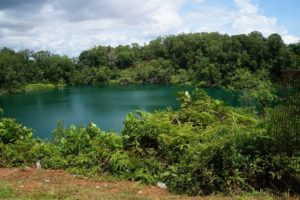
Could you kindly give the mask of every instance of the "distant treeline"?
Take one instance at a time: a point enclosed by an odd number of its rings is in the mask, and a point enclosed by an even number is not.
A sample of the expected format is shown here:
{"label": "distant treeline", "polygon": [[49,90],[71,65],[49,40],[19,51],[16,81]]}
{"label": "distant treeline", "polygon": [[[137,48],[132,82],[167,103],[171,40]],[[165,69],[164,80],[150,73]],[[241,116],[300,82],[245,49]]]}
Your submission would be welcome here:
{"label": "distant treeline", "polygon": [[253,32],[247,35],[243,34],[231,36],[217,33],[192,33],[173,36],[160,37],[142,46],[135,44],[114,47],[108,46],[98,46],[81,52],[78,58],[70,58],[66,56],[56,55],[46,51],[33,52],[29,50],[17,51],[6,48],[0,49],[0,89],[12,92],[29,83],[48,83],[74,85],[81,85],[107,83],[119,83],[123,84],[134,83],[184,84],[192,84],[209,87],[222,87],[245,88],[256,85],[257,80],[270,81],[276,81],[279,76],[280,70],[286,68],[300,69],[300,43],[285,45],[280,35],[273,34],[266,38],[259,32]]}

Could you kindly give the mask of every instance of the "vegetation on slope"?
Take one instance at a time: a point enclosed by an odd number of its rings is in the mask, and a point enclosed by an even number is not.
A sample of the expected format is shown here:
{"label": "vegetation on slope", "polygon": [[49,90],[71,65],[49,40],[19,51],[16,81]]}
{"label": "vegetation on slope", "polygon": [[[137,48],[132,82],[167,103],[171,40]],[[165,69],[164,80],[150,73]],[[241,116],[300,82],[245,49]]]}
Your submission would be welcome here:
{"label": "vegetation on slope", "polygon": [[[170,191],[192,195],[205,195],[220,192],[227,194],[271,188],[277,191],[288,191],[292,193],[299,193],[300,175],[300,150],[299,131],[299,117],[282,129],[279,123],[273,123],[280,119],[275,109],[285,109],[280,106],[267,112],[263,120],[245,109],[228,107],[223,102],[209,98],[203,91],[196,90],[192,96],[185,92],[178,96],[182,107],[177,111],[170,109],[161,110],[153,113],[138,112],[128,115],[125,121],[125,127],[121,134],[101,131],[94,123],[87,126],[65,128],[61,123],[54,131],[54,142],[40,141],[32,136],[32,131],[10,119],[0,119],[0,167],[13,167],[33,164],[39,160],[44,168],[61,169],[66,169],[70,172],[92,176],[101,173],[128,180],[138,180],[148,183],[165,182]],[[281,141],[284,136],[293,143],[288,148]],[[289,112],[293,113],[298,112],[296,106],[289,106]]]}
{"label": "vegetation on slope", "polygon": [[98,46],[82,52],[77,59],[53,54],[47,51],[34,52],[26,50],[16,52],[7,48],[1,48],[0,53],[0,89],[4,90],[9,93],[18,92],[23,85],[30,83],[45,83],[75,85],[82,85],[106,83],[117,83],[121,84],[136,83],[186,84],[193,84],[208,87],[225,87],[240,86],[239,78],[253,78],[252,81],[273,82],[277,80],[280,70],[288,68],[299,69],[300,63],[300,44],[285,45],[279,34],[273,34],[266,38],[260,32],[253,32],[247,35],[243,34],[230,36],[217,33],[203,33],[183,34],[172,36],[160,37],[143,46],[136,44],[115,47],[105,46]]}

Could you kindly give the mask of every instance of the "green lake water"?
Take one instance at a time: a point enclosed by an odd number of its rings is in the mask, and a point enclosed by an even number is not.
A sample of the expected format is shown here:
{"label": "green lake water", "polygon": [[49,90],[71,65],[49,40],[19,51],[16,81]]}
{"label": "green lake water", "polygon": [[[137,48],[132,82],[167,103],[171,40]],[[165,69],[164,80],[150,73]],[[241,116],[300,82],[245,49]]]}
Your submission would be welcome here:
{"label": "green lake water", "polygon": [[[123,126],[123,122],[127,114],[136,110],[152,111],[156,109],[162,109],[167,107],[178,108],[179,104],[176,100],[176,93],[185,90],[192,91],[193,87],[186,87],[159,85],[131,85],[127,86],[113,85],[103,85],[101,86],[69,87],[68,88],[51,90],[37,92],[24,94],[0,96],[0,107],[4,109],[3,117],[9,117],[14,118],[19,122],[28,127],[33,128],[34,134],[40,138],[53,138],[52,133],[58,121],[63,121],[66,127],[72,124],[79,125],[85,125],[92,122],[104,130],[112,130],[120,133]],[[237,105],[237,100],[235,96],[221,89],[205,89],[210,96],[224,101],[229,105],[233,106]]]}

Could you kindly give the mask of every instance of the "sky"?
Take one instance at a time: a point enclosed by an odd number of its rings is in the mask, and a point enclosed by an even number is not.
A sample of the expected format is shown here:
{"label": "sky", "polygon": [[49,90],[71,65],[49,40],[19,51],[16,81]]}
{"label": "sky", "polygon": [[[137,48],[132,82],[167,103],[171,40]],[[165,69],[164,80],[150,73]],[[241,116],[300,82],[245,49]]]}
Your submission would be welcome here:
{"label": "sky", "polygon": [[276,33],[281,35],[285,43],[295,43],[300,41],[300,17],[300,0],[295,0],[0,0],[0,48],[7,47],[16,50],[28,49],[33,50],[48,50],[53,53],[77,57],[81,51],[100,45],[109,45],[113,46],[137,43],[142,45],[159,36],[195,32],[217,32],[231,35],[259,31],[265,36]]}

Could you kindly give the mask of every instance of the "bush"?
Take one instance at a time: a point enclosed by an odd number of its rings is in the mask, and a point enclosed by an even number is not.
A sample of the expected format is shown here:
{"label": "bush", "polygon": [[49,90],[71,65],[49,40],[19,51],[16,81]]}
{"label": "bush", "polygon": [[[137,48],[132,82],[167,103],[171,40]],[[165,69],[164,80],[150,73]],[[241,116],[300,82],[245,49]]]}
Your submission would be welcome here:
{"label": "bush", "polygon": [[36,162],[38,158],[39,141],[32,136],[32,130],[22,125],[17,123],[15,120],[11,119],[2,118],[0,121],[0,166],[19,166],[25,164],[31,164]]}
{"label": "bush", "polygon": [[2,118],[0,120],[0,142],[4,144],[14,143],[17,141],[25,139],[32,139],[32,130],[28,128],[17,123],[14,119]]}

